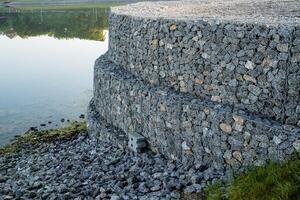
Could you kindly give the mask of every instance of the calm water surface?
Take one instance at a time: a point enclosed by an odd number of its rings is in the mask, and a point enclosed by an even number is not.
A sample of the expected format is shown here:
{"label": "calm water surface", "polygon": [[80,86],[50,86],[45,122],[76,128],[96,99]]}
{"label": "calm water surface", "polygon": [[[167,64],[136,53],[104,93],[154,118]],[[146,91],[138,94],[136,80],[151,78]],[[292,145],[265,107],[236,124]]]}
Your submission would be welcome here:
{"label": "calm water surface", "polygon": [[73,120],[78,120],[79,115],[86,112],[87,105],[92,95],[93,65],[95,59],[107,50],[107,9],[101,9],[99,10],[91,9],[64,12],[60,11],[24,13],[0,13],[0,132],[0,146],[9,142],[15,135],[20,134],[26,131],[32,126],[38,126],[42,123],[52,122],[52,124],[47,124],[46,128],[51,128],[64,125],[59,120],[63,118]]}

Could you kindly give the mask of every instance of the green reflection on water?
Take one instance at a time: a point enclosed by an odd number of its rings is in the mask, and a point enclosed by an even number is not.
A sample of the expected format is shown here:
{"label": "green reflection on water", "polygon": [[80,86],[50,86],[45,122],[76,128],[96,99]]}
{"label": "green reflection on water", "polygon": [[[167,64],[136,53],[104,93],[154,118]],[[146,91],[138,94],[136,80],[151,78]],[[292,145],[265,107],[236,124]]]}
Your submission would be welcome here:
{"label": "green reflection on water", "polygon": [[55,10],[46,10],[21,12],[5,13],[0,13],[0,33],[12,38],[18,35],[23,38],[29,37],[31,36],[48,35],[59,39],[64,38],[75,38],[100,41],[105,41],[105,31],[108,27],[108,16],[109,8],[96,8],[98,9]]}
{"label": "green reflection on water", "polygon": [[[109,7],[105,8],[98,8],[62,9],[56,10],[52,8],[47,10],[0,10],[0,56],[1,60],[0,65],[0,89],[1,93],[0,97],[0,146],[8,142],[14,135],[24,133],[30,126],[39,126],[40,123],[54,122],[50,125],[48,123],[46,128],[51,128],[63,125],[59,123],[61,118],[76,120],[80,114],[85,112],[90,96],[83,92],[92,90],[92,66],[95,59],[107,50],[107,40],[104,38],[108,28],[108,17]],[[58,40],[48,37],[35,37],[35,36],[47,35],[62,40]],[[21,40],[17,36],[30,39],[25,40]],[[74,49],[69,49],[72,42]],[[41,52],[41,56],[37,56],[37,52]],[[57,53],[53,54],[57,46]],[[83,39],[78,41],[76,38]],[[15,39],[10,40],[7,37]],[[53,46],[50,42],[54,42]]]}

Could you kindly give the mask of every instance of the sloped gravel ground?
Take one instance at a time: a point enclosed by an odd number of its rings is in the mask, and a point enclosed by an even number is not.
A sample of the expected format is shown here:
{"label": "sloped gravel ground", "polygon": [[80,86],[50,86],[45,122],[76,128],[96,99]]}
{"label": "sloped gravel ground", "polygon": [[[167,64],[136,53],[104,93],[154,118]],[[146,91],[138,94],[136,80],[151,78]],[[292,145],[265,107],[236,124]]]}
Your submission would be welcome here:
{"label": "sloped gravel ground", "polygon": [[119,148],[107,143],[93,141],[84,136],[79,136],[71,141],[59,141],[49,144],[44,144],[34,147],[29,147],[18,154],[0,157],[0,199],[172,199],[179,199],[182,193],[190,194],[200,192],[202,187],[214,177],[210,176],[205,176],[205,174],[213,174],[210,170],[199,166],[192,166],[187,163],[183,164],[172,161],[168,161],[159,155],[148,152],[136,155],[128,150]]}

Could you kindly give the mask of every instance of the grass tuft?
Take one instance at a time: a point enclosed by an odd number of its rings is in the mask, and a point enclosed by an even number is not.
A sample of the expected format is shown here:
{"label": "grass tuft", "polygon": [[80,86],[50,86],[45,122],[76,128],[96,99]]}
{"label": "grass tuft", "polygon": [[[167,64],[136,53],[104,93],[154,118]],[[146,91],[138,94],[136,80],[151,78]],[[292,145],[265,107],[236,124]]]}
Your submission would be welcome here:
{"label": "grass tuft", "polygon": [[73,123],[72,123],[68,126],[64,128],[50,130],[38,131],[30,131],[26,133],[15,139],[13,143],[0,148],[0,156],[3,155],[13,153],[17,153],[19,152],[25,147],[36,145],[42,143],[53,142],[59,140],[68,140],[79,134],[85,134],[87,130],[86,123],[87,122],[75,122]]}
{"label": "grass tuft", "polygon": [[297,157],[285,163],[270,163],[265,167],[255,167],[249,170],[249,171],[238,176],[233,180],[224,184],[219,183],[208,187],[205,191],[206,196],[208,200],[225,200],[223,199],[235,200],[296,200],[300,199],[300,161],[299,156],[295,156]]}

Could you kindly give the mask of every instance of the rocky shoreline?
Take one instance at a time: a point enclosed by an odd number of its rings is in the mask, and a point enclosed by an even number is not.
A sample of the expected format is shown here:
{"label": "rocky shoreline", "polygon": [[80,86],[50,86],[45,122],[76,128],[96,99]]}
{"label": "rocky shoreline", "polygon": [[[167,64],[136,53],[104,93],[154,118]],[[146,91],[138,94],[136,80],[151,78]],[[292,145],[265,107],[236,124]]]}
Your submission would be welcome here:
{"label": "rocky shoreline", "polygon": [[[86,132],[79,132],[74,137],[60,137],[55,139],[50,142],[28,143],[23,143],[19,153],[0,154],[0,199],[6,200],[13,199],[74,199],[78,200],[83,199],[109,199],[113,200],[132,199],[191,199],[196,200],[205,198],[207,186],[229,180],[233,178],[233,173],[226,173],[213,168],[194,164],[189,159],[183,160],[183,162],[167,159],[160,154],[147,150],[142,153],[137,154],[131,151],[124,145],[126,141],[122,141],[124,144],[120,145],[116,141],[106,142]],[[118,129],[108,124],[100,118],[101,132],[112,135],[118,134]],[[46,140],[35,139],[38,141],[44,141]]]}
{"label": "rocky shoreline", "polygon": [[[166,159],[162,156],[149,151],[137,155],[126,148],[120,148],[113,144],[93,139],[87,134],[75,136],[72,140],[57,140],[51,143],[42,143],[35,145],[24,145],[21,152],[14,154],[7,154],[0,157],[0,199],[173,199],[178,199],[184,197],[189,197],[193,199],[200,199],[202,194],[202,189],[208,184],[215,181],[223,174],[219,172],[213,172],[211,168],[206,169],[188,162],[182,163]],[[113,128],[106,126],[104,131],[115,131]]]}

